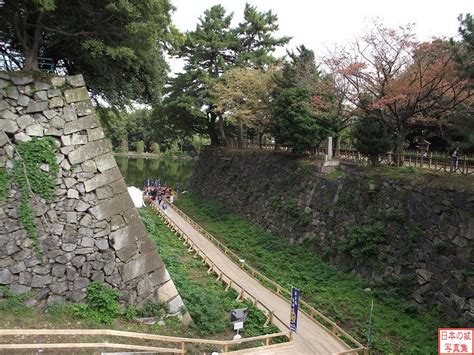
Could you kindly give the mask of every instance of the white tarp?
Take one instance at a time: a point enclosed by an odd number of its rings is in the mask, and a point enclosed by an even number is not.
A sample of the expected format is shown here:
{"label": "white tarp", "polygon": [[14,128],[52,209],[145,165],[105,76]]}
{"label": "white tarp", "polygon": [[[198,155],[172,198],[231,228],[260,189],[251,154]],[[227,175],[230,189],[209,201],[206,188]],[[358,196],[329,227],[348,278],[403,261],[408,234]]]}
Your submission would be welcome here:
{"label": "white tarp", "polygon": [[129,187],[128,186],[128,190],[130,197],[131,195],[132,200],[134,203],[135,207],[140,208],[144,207],[143,197],[143,193],[140,189],[133,186]]}

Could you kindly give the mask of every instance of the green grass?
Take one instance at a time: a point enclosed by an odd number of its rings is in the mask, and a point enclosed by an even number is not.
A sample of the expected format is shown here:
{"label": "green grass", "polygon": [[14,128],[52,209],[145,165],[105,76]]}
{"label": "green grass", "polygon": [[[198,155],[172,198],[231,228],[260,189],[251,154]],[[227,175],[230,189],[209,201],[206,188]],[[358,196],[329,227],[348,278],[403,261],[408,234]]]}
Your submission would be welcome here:
{"label": "green grass", "polygon": [[[372,328],[372,342],[371,346],[373,353],[394,354],[437,354],[437,328],[449,325],[442,322],[443,317],[441,313],[436,311],[422,312],[413,304],[390,293],[386,288],[374,286],[362,278],[343,273],[319,258],[305,245],[290,244],[286,239],[279,238],[267,232],[263,228],[235,215],[222,203],[211,201],[196,194],[181,195],[176,204],[227,246],[250,264],[281,285],[288,288],[295,286],[303,290],[303,298],[339,324],[362,343],[366,345],[368,325],[369,308],[372,295],[374,296],[374,306]],[[370,286],[372,292],[363,291]]]}
{"label": "green grass", "polygon": [[233,334],[232,325],[230,321],[230,310],[237,308],[249,308],[249,315],[241,334],[246,337],[261,335],[280,331],[275,326],[263,327],[267,317],[249,302],[236,302],[237,293],[231,289],[225,292],[225,286],[215,281],[216,275],[207,273],[207,267],[202,264],[200,259],[193,258],[182,241],[177,238],[154,212],[149,209],[141,209],[140,213],[151,238],[156,244],[161,257],[183,301],[193,320],[196,331],[202,336],[211,336],[221,333]]}

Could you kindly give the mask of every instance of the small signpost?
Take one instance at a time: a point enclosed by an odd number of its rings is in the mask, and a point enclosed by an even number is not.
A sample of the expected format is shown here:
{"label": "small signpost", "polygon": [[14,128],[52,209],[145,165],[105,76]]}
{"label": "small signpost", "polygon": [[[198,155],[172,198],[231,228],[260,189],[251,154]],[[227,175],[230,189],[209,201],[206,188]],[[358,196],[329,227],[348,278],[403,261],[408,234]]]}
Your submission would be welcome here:
{"label": "small signpost", "polygon": [[295,287],[291,287],[291,300],[290,321],[290,329],[291,331],[296,333],[296,329],[298,326],[298,308],[300,301],[300,290]]}
{"label": "small signpost", "polygon": [[231,311],[230,318],[231,322],[234,324],[234,328],[237,332],[233,339],[236,340],[241,339],[241,335],[239,334],[239,330],[243,328],[244,322],[246,319],[248,315],[248,310],[247,308],[244,308],[240,309],[235,309]]}

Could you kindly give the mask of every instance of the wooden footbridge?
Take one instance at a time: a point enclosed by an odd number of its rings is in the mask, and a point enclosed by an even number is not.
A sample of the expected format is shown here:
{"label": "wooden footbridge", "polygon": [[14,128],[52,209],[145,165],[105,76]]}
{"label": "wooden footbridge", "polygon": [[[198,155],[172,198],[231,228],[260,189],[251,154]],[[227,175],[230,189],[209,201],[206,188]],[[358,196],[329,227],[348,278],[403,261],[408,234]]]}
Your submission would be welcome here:
{"label": "wooden footbridge", "polygon": [[[195,257],[200,257],[205,265],[209,265],[209,271],[217,274],[217,280],[227,284],[227,288],[233,287],[238,293],[240,298],[251,299],[255,305],[268,315],[267,322],[271,322],[277,326],[284,332],[289,332],[288,326],[290,322],[290,291],[286,289],[245,263],[234,253],[177,207],[171,204],[165,213],[158,205],[149,202],[153,208],[184,243],[189,246],[189,251],[195,253]],[[334,322],[302,300],[300,306],[300,314],[298,318],[298,332],[290,335],[291,344],[279,349],[252,349],[240,351],[239,353],[274,354],[368,354],[368,349],[346,332]],[[265,344],[270,345],[271,339],[267,339]]]}

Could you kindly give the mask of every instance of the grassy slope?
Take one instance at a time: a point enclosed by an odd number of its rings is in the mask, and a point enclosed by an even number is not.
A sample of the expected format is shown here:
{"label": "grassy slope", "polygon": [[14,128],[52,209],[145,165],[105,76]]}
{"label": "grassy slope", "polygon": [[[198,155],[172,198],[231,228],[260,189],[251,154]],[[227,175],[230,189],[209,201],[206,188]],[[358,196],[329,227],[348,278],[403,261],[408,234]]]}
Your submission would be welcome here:
{"label": "grassy slope", "polygon": [[249,308],[249,317],[241,334],[247,337],[277,332],[278,328],[273,326],[264,328],[263,324],[266,319],[265,315],[250,304],[236,301],[237,293],[232,290],[226,291],[223,284],[215,282],[215,275],[207,273],[207,267],[202,264],[200,259],[194,259],[183,244],[150,209],[140,210],[141,216],[152,240],[156,243],[158,251],[170,274],[186,307],[194,321],[197,330],[200,335],[208,337],[219,333],[222,339],[222,333],[227,334],[227,339],[231,338],[234,333],[229,318],[230,311],[235,308]]}
{"label": "grassy slope", "polygon": [[375,298],[374,303],[372,334],[372,349],[379,353],[432,354],[437,353],[437,327],[444,325],[439,321],[441,314],[434,312],[421,312],[409,302],[396,298],[384,289],[376,289],[361,278],[343,273],[323,261],[303,245],[292,245],[287,240],[276,237],[265,231],[262,227],[250,223],[234,214],[221,203],[207,200],[201,196],[193,193],[182,195],[177,202],[182,209],[251,265],[257,268],[274,280],[286,287],[296,286],[303,290],[303,297],[317,308],[340,324],[362,342],[366,344],[368,325],[368,316],[371,299],[371,294],[363,290],[368,287],[372,287],[372,292]]}

